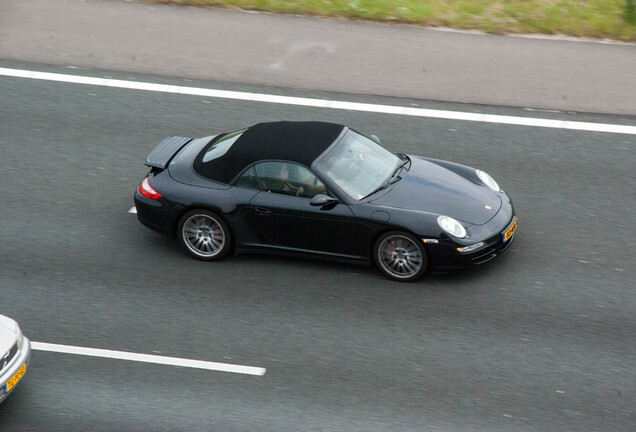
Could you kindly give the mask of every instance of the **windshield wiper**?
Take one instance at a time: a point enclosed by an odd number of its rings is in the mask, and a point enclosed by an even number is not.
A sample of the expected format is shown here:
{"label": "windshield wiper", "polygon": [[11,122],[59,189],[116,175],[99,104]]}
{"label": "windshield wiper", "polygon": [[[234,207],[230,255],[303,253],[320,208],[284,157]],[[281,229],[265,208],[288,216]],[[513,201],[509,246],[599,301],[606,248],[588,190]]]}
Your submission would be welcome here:
{"label": "windshield wiper", "polygon": [[396,168],[389,179],[388,184],[392,184],[401,179],[402,178],[398,175],[405,166],[410,163],[410,158],[404,154],[398,153],[399,157],[403,159],[402,161]]}
{"label": "windshield wiper", "polygon": [[[403,166],[404,166],[408,163],[410,165],[411,163],[412,162],[410,157],[407,155],[403,153],[398,153],[398,156],[404,161],[402,165]],[[410,167],[409,165],[409,169],[410,169]]]}
{"label": "windshield wiper", "polygon": [[402,178],[398,175],[405,166],[411,162],[409,157],[403,154],[399,153],[399,157],[404,160],[395,168],[392,174],[388,179],[388,180],[384,182],[370,193],[360,199],[364,199],[384,189],[390,185],[395,183]]}
{"label": "windshield wiper", "polygon": [[391,183],[392,182],[388,181],[386,182],[385,182],[368,194],[361,198],[359,199],[361,200],[366,198],[372,195],[389,186]]}

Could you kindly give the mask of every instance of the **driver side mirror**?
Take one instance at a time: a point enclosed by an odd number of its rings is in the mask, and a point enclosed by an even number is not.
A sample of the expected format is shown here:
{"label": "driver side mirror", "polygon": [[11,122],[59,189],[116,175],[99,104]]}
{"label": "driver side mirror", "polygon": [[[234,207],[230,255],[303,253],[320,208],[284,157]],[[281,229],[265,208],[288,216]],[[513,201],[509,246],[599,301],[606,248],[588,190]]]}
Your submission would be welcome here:
{"label": "driver side mirror", "polygon": [[371,135],[371,139],[376,142],[376,143],[381,144],[381,142],[378,136],[374,135]]}
{"label": "driver side mirror", "polygon": [[338,201],[336,198],[323,194],[316,194],[310,201],[310,205],[313,206],[322,207],[327,206],[334,205],[338,203]]}

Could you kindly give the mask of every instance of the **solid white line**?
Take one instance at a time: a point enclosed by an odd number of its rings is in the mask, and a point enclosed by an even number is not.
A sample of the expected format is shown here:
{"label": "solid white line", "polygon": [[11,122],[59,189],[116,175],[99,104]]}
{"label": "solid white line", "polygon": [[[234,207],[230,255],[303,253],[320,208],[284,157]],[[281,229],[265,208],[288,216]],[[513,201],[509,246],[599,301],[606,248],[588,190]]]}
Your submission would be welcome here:
{"label": "solid white line", "polygon": [[128,213],[135,214],[137,214],[137,210],[135,206],[134,206],[128,210]]}
{"label": "solid white line", "polygon": [[90,348],[37,342],[31,342],[31,346],[33,350],[97,357],[141,362],[201,369],[242,374],[261,376],[267,372],[265,368],[204,361],[135,353],[102,349]]}
{"label": "solid white line", "polygon": [[551,128],[582,131],[627,134],[636,135],[636,126],[581,122],[498,115],[472,113],[361,103],[272,95],[268,94],[231,91],[130,81],[63,74],[4,68],[0,68],[0,76],[5,76],[97,86],[187,95],[215,98],[282,104],[300,106],[409,116],[467,121],[523,126]]}

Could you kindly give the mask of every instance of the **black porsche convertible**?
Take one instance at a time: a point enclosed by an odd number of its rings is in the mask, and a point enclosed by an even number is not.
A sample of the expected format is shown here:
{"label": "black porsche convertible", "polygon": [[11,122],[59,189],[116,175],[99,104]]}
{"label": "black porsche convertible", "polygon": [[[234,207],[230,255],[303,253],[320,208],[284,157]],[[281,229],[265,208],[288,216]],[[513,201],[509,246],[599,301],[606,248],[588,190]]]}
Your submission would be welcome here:
{"label": "black porsche convertible", "polygon": [[237,131],[200,138],[171,137],[161,141],[144,162],[151,170],[135,191],[134,199],[139,221],[147,227],[170,236],[175,236],[188,253],[201,260],[219,261],[231,250],[235,253],[261,252],[313,257],[376,265],[385,276],[398,281],[414,281],[428,271],[442,272],[487,262],[506,250],[513,241],[517,225],[517,217],[510,199],[493,179],[483,171],[451,162],[391,152],[374,135],[370,138],[342,125],[322,122],[281,122],[257,124]]}

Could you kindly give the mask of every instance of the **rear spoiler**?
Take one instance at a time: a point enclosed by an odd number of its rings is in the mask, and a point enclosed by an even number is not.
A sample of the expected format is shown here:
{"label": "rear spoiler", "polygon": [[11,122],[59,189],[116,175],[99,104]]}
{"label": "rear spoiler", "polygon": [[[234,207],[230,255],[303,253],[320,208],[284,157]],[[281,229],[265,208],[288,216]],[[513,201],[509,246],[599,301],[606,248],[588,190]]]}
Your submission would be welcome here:
{"label": "rear spoiler", "polygon": [[161,141],[148,156],[145,161],[144,164],[150,167],[165,169],[174,156],[188,143],[192,140],[192,138],[180,137],[169,137]]}

